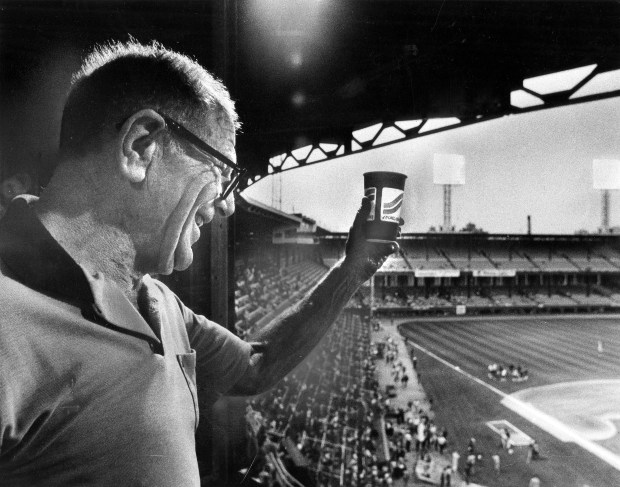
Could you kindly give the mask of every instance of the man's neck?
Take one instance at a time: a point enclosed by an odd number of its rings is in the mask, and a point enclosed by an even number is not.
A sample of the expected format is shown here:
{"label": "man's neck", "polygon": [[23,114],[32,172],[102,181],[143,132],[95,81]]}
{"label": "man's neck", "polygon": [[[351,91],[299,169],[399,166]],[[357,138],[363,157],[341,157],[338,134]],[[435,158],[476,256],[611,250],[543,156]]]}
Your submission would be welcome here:
{"label": "man's neck", "polygon": [[129,236],[117,227],[103,223],[89,209],[82,209],[78,212],[62,211],[55,210],[49,198],[42,197],[40,201],[35,205],[35,212],[42,223],[54,238],[75,261],[92,273],[99,272],[118,286],[132,304],[137,307],[137,291],[141,279],[143,275],[135,270],[135,257],[136,253]]}

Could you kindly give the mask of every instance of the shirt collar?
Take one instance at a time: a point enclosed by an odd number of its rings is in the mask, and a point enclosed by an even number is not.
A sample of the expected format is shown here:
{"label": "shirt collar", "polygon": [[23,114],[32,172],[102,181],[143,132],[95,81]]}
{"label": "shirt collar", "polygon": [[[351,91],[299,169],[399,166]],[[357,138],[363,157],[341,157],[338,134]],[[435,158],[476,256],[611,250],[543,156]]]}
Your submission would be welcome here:
{"label": "shirt collar", "polygon": [[30,287],[63,300],[91,305],[96,315],[131,334],[145,335],[159,343],[160,341],[141,315],[114,283],[108,280],[100,273],[91,274],[74,260],[51,235],[36,216],[30,205],[36,202],[38,198],[29,194],[14,199],[0,222],[0,257],[15,279]]}

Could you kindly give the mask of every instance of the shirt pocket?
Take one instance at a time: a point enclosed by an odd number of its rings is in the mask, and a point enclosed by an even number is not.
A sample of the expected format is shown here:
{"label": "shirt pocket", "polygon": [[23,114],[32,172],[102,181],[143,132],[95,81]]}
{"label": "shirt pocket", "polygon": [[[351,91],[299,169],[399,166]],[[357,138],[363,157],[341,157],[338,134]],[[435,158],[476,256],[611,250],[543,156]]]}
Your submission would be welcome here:
{"label": "shirt pocket", "polygon": [[177,354],[177,360],[180,366],[186,382],[191,394],[194,409],[195,421],[195,431],[198,426],[199,416],[197,390],[196,383],[196,352],[192,349],[189,353],[181,354]]}

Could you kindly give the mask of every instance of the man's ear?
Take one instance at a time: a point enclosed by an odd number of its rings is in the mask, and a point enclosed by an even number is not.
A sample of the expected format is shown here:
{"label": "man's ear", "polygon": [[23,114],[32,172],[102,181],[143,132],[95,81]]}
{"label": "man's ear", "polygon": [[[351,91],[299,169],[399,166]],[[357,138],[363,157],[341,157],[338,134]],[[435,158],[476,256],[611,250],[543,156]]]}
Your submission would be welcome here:
{"label": "man's ear", "polygon": [[165,121],[157,112],[151,109],[143,109],[130,116],[123,124],[120,130],[117,149],[117,161],[120,173],[132,183],[139,184],[145,180],[148,168],[155,158],[159,156],[157,136],[161,130],[165,128]]}

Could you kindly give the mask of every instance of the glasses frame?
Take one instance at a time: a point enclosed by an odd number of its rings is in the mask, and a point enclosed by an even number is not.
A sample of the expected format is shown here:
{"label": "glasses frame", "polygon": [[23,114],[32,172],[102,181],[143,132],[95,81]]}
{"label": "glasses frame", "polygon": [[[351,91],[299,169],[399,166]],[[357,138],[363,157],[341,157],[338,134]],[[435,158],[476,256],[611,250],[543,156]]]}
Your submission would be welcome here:
{"label": "glasses frame", "polygon": [[228,184],[219,197],[221,199],[226,199],[229,195],[239,184],[246,170],[233,162],[223,154],[197,136],[178,122],[163,113],[157,112],[164,120],[167,126],[172,132],[185,139],[202,151],[212,156],[223,164],[231,168],[232,174]]}
{"label": "glasses frame", "polygon": [[[164,119],[166,126],[173,133],[189,142],[203,152],[207,153],[232,170],[231,177],[227,185],[218,198],[223,200],[227,198],[233,190],[235,190],[241,181],[242,177],[246,174],[247,170],[241,167],[232,161],[227,157],[186,128],[180,123],[168,116],[156,110],[153,110],[157,113]],[[124,122],[117,124],[119,130]]]}

